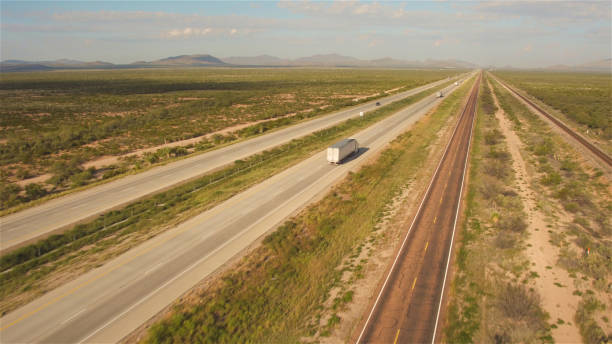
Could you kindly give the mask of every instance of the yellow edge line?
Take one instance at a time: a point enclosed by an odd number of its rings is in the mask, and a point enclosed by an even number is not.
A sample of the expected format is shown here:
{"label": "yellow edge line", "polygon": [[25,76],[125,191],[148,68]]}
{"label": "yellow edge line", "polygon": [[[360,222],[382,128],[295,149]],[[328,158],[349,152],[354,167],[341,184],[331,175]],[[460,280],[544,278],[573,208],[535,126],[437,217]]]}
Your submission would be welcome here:
{"label": "yellow edge line", "polygon": [[413,282],[412,287],[411,289],[414,290],[417,279],[416,276]]}
{"label": "yellow edge line", "polygon": [[428,246],[428,242],[427,241],[424,251],[427,251]]}
{"label": "yellow edge line", "polygon": [[394,344],[397,344],[398,336],[399,338],[400,329],[398,329],[396,333],[395,340],[394,339]]}

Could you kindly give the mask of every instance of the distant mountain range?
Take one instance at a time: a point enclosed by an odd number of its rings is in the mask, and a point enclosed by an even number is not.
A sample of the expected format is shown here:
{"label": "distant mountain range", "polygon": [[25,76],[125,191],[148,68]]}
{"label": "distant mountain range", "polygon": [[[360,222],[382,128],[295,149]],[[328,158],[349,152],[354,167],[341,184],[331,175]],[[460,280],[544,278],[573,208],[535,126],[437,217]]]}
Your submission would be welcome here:
{"label": "distant mountain range", "polygon": [[586,63],[578,65],[571,66],[565,65],[557,65],[549,66],[545,69],[553,70],[568,71],[607,71],[612,72],[612,57],[607,59],[599,60]]}
{"label": "distant mountain range", "polygon": [[[135,68],[174,67],[256,67],[260,66],[271,67],[344,67],[367,68],[411,68],[434,69],[442,68],[447,69],[472,69],[480,67],[472,63],[455,59],[441,60],[428,59],[423,61],[414,61],[397,59],[388,57],[370,60],[364,60],[337,54],[327,54],[291,59],[286,59],[268,55],[250,56],[235,56],[219,58],[206,54],[197,54],[195,55],[182,55],[169,57],[153,61],[139,61],[128,64],[117,64],[101,61],[87,62],[68,59],[63,59],[52,61],[39,61],[7,60],[0,62],[0,71],[4,72],[19,71],[39,71],[63,69],[116,69]],[[612,71],[612,59],[606,59],[575,66],[556,65],[545,68],[551,70],[584,71]]]}
{"label": "distant mountain range", "polygon": [[200,66],[221,65],[225,65],[226,63],[215,57],[210,55],[181,55],[177,56],[165,58],[148,63],[152,65],[159,65],[180,66],[184,65],[189,66]]}
{"label": "distant mountain range", "polygon": [[238,57],[234,56],[221,59],[225,62],[232,65],[255,66],[312,66],[335,67],[367,67],[390,68],[455,68],[469,69],[478,68],[475,64],[468,62],[457,60],[439,60],[413,61],[394,59],[389,57],[371,60],[363,60],[352,57],[335,54],[326,54],[322,55],[316,55],[294,59],[284,59],[268,55],[264,55],[249,57]]}
{"label": "distant mountain range", "polygon": [[4,72],[15,71],[26,71],[66,69],[107,69],[161,67],[167,66],[184,67],[212,66],[243,67],[255,66],[278,67],[362,67],[389,68],[430,68],[469,69],[478,68],[473,63],[457,60],[441,60],[409,61],[390,58],[386,58],[371,60],[363,60],[347,56],[335,54],[316,55],[294,59],[285,59],[269,55],[228,57],[220,59],[209,54],[198,54],[196,55],[186,55],[174,56],[152,61],[139,61],[129,64],[114,64],[102,61],[88,62],[66,59],[51,61],[39,61],[7,60],[0,62],[0,70]]}

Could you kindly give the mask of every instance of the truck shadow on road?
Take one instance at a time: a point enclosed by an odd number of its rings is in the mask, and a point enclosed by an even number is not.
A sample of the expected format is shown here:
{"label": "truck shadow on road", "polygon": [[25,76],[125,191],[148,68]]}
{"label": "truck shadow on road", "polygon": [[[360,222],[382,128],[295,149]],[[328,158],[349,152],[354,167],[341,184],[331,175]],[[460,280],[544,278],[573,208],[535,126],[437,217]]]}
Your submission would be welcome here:
{"label": "truck shadow on road", "polygon": [[361,147],[359,148],[358,148],[357,152],[354,153],[342,160],[341,164],[343,164],[347,163],[356,159],[362,155],[370,149],[367,147]]}

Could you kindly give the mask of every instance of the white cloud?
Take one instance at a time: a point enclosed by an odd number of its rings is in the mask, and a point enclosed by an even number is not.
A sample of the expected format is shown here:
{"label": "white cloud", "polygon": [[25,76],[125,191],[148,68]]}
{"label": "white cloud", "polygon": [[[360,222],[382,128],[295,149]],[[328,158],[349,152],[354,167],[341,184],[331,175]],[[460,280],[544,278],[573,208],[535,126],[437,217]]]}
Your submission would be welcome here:
{"label": "white cloud", "polygon": [[194,38],[208,36],[230,36],[247,35],[256,31],[249,29],[225,28],[216,28],[206,27],[202,28],[190,27],[186,27],[181,29],[173,29],[169,31],[165,32],[160,36],[163,38],[173,39],[184,38]]}
{"label": "white cloud", "polygon": [[610,21],[611,17],[611,1],[488,1],[479,3],[473,8],[476,12],[498,16],[506,18],[528,18],[540,22],[545,21],[558,24],[566,23],[579,22]]}

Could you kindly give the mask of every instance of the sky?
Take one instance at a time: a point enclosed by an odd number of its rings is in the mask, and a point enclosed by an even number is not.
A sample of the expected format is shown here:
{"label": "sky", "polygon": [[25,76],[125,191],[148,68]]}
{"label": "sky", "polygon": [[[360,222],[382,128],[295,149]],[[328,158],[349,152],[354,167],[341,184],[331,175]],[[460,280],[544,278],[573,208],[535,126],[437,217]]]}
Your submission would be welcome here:
{"label": "sky", "polygon": [[217,57],[266,55],[288,58],[334,53],[365,59],[390,57],[407,60],[442,59],[458,59],[486,66],[540,67],[560,64],[575,65],[611,57],[612,1],[549,1],[545,0],[521,1],[316,1],[312,0],[284,1],[14,1],[1,0],[0,60],[15,59],[36,61],[66,58],[87,61],[99,60],[115,63],[147,61],[184,54],[210,54]]}

